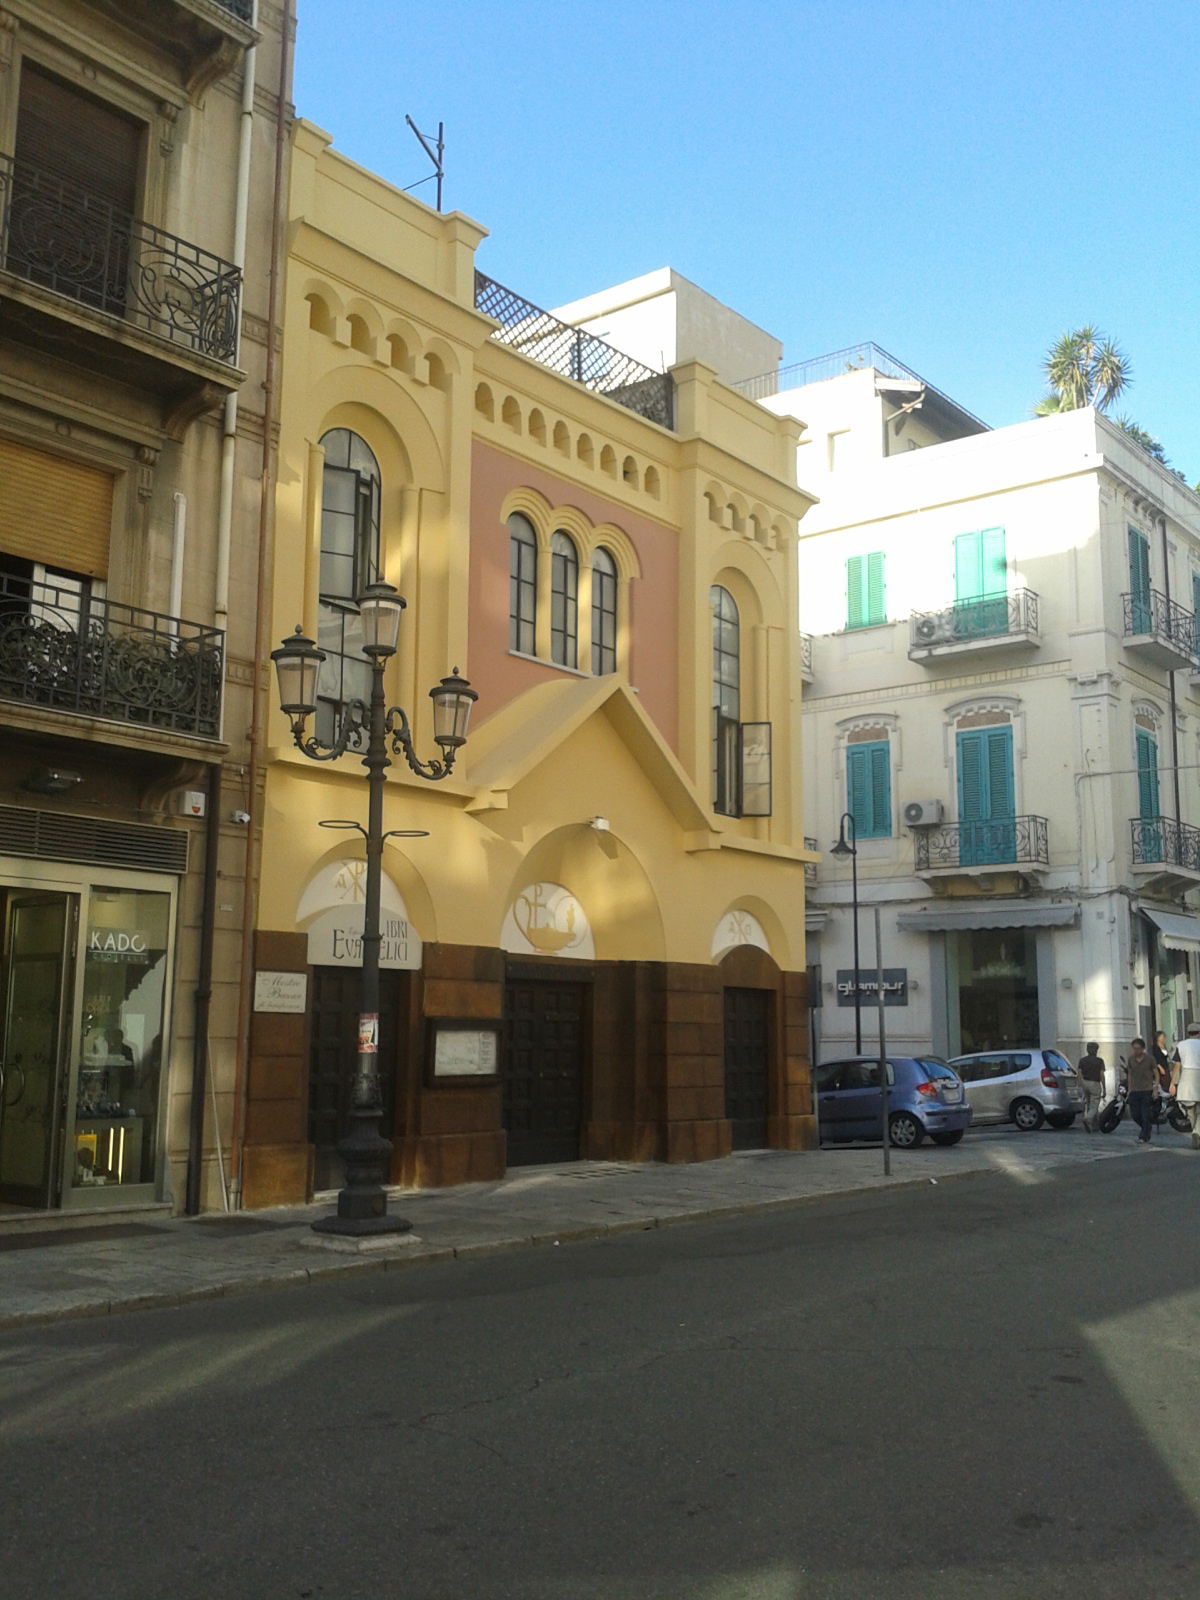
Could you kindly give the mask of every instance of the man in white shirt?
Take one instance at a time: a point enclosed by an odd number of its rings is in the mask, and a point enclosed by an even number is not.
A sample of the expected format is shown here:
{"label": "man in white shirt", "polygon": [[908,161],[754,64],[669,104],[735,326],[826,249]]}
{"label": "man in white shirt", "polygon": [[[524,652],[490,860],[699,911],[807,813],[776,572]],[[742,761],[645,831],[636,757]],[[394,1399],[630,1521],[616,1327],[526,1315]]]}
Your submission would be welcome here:
{"label": "man in white shirt", "polygon": [[1178,1042],[1174,1054],[1177,1063],[1172,1082],[1172,1089],[1180,1106],[1188,1115],[1192,1125],[1192,1148],[1200,1151],[1200,1023],[1193,1023],[1188,1026],[1187,1037]]}

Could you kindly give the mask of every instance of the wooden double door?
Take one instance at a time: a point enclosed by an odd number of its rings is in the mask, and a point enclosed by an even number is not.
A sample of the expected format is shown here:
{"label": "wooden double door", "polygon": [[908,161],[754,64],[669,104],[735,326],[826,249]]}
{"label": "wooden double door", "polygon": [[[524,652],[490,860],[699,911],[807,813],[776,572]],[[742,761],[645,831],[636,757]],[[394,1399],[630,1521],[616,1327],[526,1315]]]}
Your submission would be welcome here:
{"label": "wooden double door", "polygon": [[763,989],[726,987],[724,991],[724,1052],[726,1117],[730,1120],[732,1149],[761,1149],[767,1145],[769,1032],[769,992]]}
{"label": "wooden double door", "polygon": [[582,1123],[587,985],[570,982],[531,980],[511,976],[506,985],[503,1093],[503,1123],[507,1137],[507,1166],[564,1162],[579,1159]]}

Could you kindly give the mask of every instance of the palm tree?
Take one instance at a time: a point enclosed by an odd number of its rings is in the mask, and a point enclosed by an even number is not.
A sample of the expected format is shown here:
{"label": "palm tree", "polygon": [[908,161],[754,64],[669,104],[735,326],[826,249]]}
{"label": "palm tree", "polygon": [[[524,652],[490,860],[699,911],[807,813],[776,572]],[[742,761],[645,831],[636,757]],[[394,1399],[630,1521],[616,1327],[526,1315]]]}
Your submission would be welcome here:
{"label": "palm tree", "polygon": [[1128,358],[1113,341],[1090,324],[1060,336],[1051,347],[1043,363],[1043,370],[1051,390],[1034,408],[1035,415],[1042,416],[1089,406],[1104,412],[1132,381],[1132,369]]}

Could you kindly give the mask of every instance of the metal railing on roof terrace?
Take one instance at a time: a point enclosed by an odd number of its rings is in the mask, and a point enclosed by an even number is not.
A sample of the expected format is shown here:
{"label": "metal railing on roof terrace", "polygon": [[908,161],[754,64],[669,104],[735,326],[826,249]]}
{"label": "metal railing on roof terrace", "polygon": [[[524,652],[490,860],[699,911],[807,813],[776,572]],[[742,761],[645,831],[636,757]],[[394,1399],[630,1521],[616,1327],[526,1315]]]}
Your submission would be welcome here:
{"label": "metal railing on roof terrace", "polygon": [[749,400],[763,400],[786,390],[841,376],[849,372],[871,368],[890,378],[920,383],[932,394],[938,395],[949,404],[983,428],[987,426],[965,408],[950,399],[899,360],[872,342],[866,342],[736,382],[731,386]]}
{"label": "metal railing on roof terrace", "polygon": [[917,374],[873,343],[868,342],[794,364],[734,383],[732,387],[749,399],[768,398],[784,390],[835,377],[860,369],[873,368],[891,378],[924,382]]}
{"label": "metal railing on roof terrace", "polygon": [[534,360],[666,428],[673,428],[673,381],[668,373],[657,373],[589,333],[565,323],[476,270],[475,279],[475,308],[502,325],[492,337]]}

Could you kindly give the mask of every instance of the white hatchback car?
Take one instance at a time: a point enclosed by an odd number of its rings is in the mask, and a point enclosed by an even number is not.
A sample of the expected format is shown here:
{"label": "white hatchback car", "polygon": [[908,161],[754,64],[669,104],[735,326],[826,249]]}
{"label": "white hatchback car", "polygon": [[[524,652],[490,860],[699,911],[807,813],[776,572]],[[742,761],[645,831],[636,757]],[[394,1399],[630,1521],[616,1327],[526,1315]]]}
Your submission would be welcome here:
{"label": "white hatchback car", "polygon": [[1037,1131],[1045,1122],[1055,1129],[1069,1128],[1086,1103],[1079,1076],[1060,1052],[1050,1049],[1008,1049],[969,1054],[949,1061],[963,1081],[974,1125],[1010,1122],[1023,1132]]}

